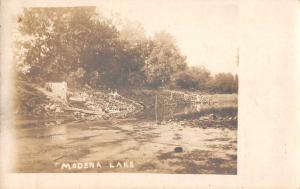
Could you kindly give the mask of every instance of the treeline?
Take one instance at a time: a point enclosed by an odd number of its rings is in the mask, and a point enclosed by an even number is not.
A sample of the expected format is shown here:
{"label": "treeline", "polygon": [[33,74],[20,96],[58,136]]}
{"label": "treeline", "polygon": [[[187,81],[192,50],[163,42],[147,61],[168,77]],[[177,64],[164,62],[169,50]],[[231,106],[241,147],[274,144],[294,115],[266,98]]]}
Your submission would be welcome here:
{"label": "treeline", "polygon": [[219,73],[213,76],[211,76],[211,74],[206,68],[202,67],[190,67],[185,70],[177,73],[173,75],[171,85],[170,85],[172,88],[192,90],[197,90],[215,93],[237,93],[238,91],[238,76],[230,73]]}
{"label": "treeline", "polygon": [[229,93],[237,92],[238,80],[237,76],[230,74],[220,73],[212,77],[209,71],[202,67],[188,67],[186,61],[186,57],[182,55],[177,45],[175,39],[168,33],[164,32],[156,33],[152,38],[147,38],[143,28],[140,24],[131,22],[127,20],[117,21],[108,19],[98,14],[95,7],[75,7],[73,8],[25,8],[23,14],[18,17],[18,30],[20,35],[16,43],[15,59],[17,63],[18,77],[23,80],[36,83],[41,83],[49,81],[67,81],[69,86],[78,87],[84,85],[88,85],[94,88],[105,87],[119,87],[123,86],[156,88],[158,87],[203,90],[213,92]]}

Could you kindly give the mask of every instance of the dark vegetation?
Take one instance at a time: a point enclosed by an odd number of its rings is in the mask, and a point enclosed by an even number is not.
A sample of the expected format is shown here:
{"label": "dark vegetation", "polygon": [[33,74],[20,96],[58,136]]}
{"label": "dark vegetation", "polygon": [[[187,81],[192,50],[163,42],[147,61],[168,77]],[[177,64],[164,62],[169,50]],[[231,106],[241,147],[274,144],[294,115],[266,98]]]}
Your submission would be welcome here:
{"label": "dark vegetation", "polygon": [[95,7],[76,7],[72,8],[26,8],[23,13],[18,19],[19,24],[18,28],[20,36],[16,43],[16,49],[15,58],[18,74],[18,80],[39,84],[50,81],[67,81],[69,87],[80,88],[83,86],[87,86],[97,89],[118,88],[122,87],[145,88],[163,88],[193,90],[198,90],[216,93],[236,93],[238,89],[238,76],[227,73],[220,73],[214,76],[205,67],[188,67],[185,56],[180,51],[175,40],[169,33],[163,32],[156,33],[152,38],[146,37],[143,27],[139,24],[124,20],[119,24],[98,14]]}

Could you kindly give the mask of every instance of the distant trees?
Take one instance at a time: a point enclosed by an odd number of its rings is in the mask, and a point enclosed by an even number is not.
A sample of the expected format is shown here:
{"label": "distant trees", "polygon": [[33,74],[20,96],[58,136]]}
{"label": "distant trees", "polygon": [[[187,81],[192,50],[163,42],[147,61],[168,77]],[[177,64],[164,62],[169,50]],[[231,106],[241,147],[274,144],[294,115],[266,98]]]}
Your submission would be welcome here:
{"label": "distant trees", "polygon": [[208,83],[208,90],[212,92],[219,93],[237,93],[238,91],[238,76],[236,75],[234,76],[233,74],[229,73],[218,73],[220,74],[216,74],[212,80]]}
{"label": "distant trees", "polygon": [[172,84],[170,85],[174,88],[184,89],[191,90],[199,90],[208,92],[219,93],[237,93],[238,91],[238,76],[230,73],[219,73],[215,75],[211,75],[211,74],[206,68],[202,67],[189,67],[189,68],[183,71],[177,73],[173,75],[172,80]]}
{"label": "distant trees", "polygon": [[210,79],[210,74],[211,74],[206,68],[202,67],[190,67],[185,70],[177,73],[173,75],[172,81],[172,85],[184,89],[203,90],[206,88],[206,84]]}
{"label": "distant trees", "polygon": [[182,55],[174,39],[169,33],[163,32],[157,33],[151,38],[147,38],[143,27],[139,24],[131,22],[127,20],[117,26],[112,21],[98,15],[96,11],[95,7],[75,7],[73,8],[25,8],[23,13],[18,20],[18,30],[20,35],[16,43],[16,48],[15,59],[17,63],[17,69],[19,78],[29,81],[38,83],[46,81],[67,81],[70,85],[75,87],[87,84],[95,88],[102,86],[114,87],[127,86],[162,87],[173,87],[183,89],[206,90],[214,92],[233,92],[237,90],[237,79],[231,75],[221,74],[212,77],[209,71],[203,67],[188,67],[186,61],[186,57]]}

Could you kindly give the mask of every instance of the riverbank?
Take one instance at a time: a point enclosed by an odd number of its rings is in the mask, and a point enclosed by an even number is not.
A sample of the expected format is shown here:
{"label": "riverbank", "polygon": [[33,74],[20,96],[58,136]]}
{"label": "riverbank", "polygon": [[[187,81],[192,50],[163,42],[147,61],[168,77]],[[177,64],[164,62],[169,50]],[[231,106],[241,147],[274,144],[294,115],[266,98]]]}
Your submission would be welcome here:
{"label": "riverbank", "polygon": [[132,100],[115,93],[111,93],[107,91],[95,90],[88,88],[83,88],[79,89],[73,88],[68,88],[67,99],[61,99],[56,97],[50,92],[46,91],[46,89],[41,86],[26,83],[23,82],[18,84],[17,91],[15,96],[17,104],[15,104],[15,114],[21,118],[36,118],[38,119],[64,117],[73,117],[74,120],[99,120],[116,119],[127,118],[143,109],[143,105]]}
{"label": "riverbank", "polygon": [[32,119],[43,120],[47,119],[58,120],[60,119],[74,121],[114,120],[123,119],[134,119],[146,121],[156,121],[156,124],[164,125],[173,122],[178,122],[182,125],[189,125],[193,127],[199,127],[206,128],[210,127],[231,128],[237,128],[237,94],[210,94],[198,92],[186,91],[179,91],[163,89],[156,90],[152,89],[119,89],[114,93],[102,90],[94,90],[86,88],[80,89],[69,89],[68,93],[69,99],[67,102],[60,99],[54,98],[42,88],[38,86],[23,84],[19,91],[21,110],[16,113],[19,120],[28,120]]}

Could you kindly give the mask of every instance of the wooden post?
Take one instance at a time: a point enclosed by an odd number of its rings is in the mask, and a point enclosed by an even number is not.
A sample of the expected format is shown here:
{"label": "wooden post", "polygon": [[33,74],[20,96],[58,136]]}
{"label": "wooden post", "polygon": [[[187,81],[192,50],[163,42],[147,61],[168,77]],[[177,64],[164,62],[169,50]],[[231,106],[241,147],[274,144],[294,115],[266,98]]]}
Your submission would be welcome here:
{"label": "wooden post", "polygon": [[157,100],[157,96],[156,94],[155,107],[155,114],[156,124],[157,122],[157,106],[158,104]]}

